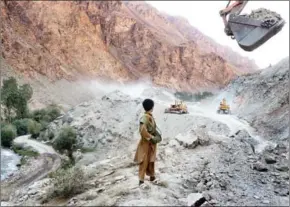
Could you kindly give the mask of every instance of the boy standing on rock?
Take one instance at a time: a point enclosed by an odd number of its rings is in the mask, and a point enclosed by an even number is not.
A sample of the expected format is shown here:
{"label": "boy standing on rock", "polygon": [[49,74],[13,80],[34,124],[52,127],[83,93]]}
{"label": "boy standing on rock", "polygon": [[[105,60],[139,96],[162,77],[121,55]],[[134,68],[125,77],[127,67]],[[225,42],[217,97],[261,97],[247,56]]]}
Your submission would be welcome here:
{"label": "boy standing on rock", "polygon": [[[150,176],[150,181],[151,181],[155,184],[159,184],[159,183],[155,176],[155,164],[157,148],[157,144],[160,140],[158,142],[158,137],[156,137],[156,134],[160,135],[159,134],[156,129],[156,124],[152,114],[154,106],[154,101],[150,99],[145,99],[142,104],[145,111],[145,112],[141,119],[140,120],[139,130],[141,137],[137,149],[134,160],[136,162],[139,164],[139,184],[141,187],[145,187],[144,180],[145,174],[149,176]],[[160,138],[161,140],[161,135]]]}

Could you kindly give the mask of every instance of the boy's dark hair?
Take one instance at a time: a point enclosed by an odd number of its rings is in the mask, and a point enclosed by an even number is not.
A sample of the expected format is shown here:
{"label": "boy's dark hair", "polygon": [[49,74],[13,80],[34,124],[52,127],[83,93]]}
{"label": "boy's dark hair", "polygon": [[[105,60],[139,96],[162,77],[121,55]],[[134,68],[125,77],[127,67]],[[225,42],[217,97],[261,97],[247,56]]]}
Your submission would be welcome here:
{"label": "boy's dark hair", "polygon": [[154,101],[150,99],[145,99],[142,104],[145,111],[150,111],[154,106]]}

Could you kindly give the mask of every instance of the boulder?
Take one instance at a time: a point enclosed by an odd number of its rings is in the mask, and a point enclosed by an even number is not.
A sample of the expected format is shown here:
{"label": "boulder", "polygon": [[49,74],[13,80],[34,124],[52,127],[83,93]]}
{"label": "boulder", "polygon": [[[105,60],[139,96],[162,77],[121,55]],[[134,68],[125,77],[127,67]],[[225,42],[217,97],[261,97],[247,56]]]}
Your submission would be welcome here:
{"label": "boulder", "polygon": [[274,157],[270,155],[265,155],[264,158],[266,163],[268,164],[272,164],[276,163],[276,161],[275,157]]}
{"label": "boulder", "polygon": [[179,144],[186,148],[193,149],[197,147],[198,145],[198,138],[197,136],[192,134],[193,133],[181,133],[183,134],[178,134],[175,139],[179,142]]}
{"label": "boulder", "polygon": [[62,122],[65,123],[69,123],[70,125],[71,121],[72,123],[74,119],[73,118],[70,114],[65,114],[62,118]]}
{"label": "boulder", "polygon": [[257,163],[254,163],[252,168],[257,171],[261,172],[265,172],[269,170],[268,169],[264,164],[260,162],[255,162]]}
{"label": "boulder", "polygon": [[279,165],[275,166],[276,169],[280,171],[285,172],[289,171],[289,167],[286,165]]}
{"label": "boulder", "polygon": [[192,193],[188,195],[187,200],[187,205],[190,206],[199,206],[206,201],[202,194],[200,193]]}
{"label": "boulder", "polygon": [[203,207],[212,207],[212,205],[210,203],[206,202],[205,202],[200,206]]}
{"label": "boulder", "polygon": [[210,138],[208,134],[202,130],[192,130],[185,133],[178,134],[175,138],[179,143],[181,145],[186,148],[190,149],[194,149],[195,148],[199,145],[202,146],[206,146],[210,144]]}

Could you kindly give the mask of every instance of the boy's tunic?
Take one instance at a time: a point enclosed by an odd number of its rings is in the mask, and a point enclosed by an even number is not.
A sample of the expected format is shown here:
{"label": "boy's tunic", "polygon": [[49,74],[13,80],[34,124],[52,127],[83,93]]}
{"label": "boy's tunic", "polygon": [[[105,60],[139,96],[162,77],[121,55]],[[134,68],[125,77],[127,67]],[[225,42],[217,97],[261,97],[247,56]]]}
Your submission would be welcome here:
{"label": "boy's tunic", "polygon": [[141,119],[140,122],[139,133],[140,131],[141,138],[138,145],[134,160],[136,162],[139,164],[139,179],[143,181],[144,181],[145,173],[149,176],[154,176],[155,173],[154,166],[156,158],[157,145],[152,143],[148,140],[156,129],[156,124],[153,117],[151,113],[146,112]]}

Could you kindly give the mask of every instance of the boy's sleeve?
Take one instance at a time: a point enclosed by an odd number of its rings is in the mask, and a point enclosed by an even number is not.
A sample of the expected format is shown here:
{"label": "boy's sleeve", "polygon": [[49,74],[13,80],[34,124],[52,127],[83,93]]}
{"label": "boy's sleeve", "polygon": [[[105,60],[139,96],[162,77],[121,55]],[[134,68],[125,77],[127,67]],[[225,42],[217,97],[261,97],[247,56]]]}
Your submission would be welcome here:
{"label": "boy's sleeve", "polygon": [[145,124],[147,126],[148,121],[146,117],[146,116],[143,115],[140,119],[140,124]]}
{"label": "boy's sleeve", "polygon": [[140,119],[140,132],[141,136],[148,140],[150,140],[152,136],[147,130],[147,126],[148,122],[147,118],[144,116]]}

